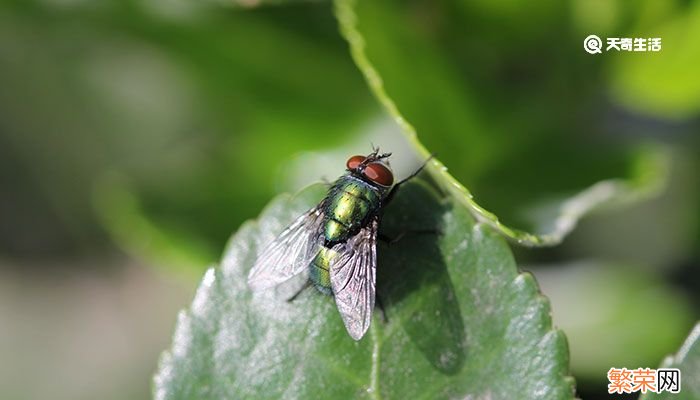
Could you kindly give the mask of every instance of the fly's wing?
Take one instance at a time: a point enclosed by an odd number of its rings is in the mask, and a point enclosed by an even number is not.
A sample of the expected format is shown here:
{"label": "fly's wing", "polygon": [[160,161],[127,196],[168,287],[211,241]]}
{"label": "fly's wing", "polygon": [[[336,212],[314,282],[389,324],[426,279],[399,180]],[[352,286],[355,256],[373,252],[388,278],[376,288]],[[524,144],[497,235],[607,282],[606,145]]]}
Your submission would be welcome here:
{"label": "fly's wing", "polygon": [[265,248],[256,261],[248,276],[248,285],[255,290],[260,290],[270,288],[287,280],[304,270],[309,264],[317,253],[322,240],[319,234],[323,218],[322,206],[319,205],[299,217],[288,227],[269,245]]}
{"label": "fly's wing", "polygon": [[355,341],[362,338],[369,327],[375,302],[376,252],[376,242],[378,222],[376,218],[353,237],[341,244],[337,244],[333,248],[337,253],[330,265],[330,276],[332,289],[335,297],[336,304],[348,332]]}

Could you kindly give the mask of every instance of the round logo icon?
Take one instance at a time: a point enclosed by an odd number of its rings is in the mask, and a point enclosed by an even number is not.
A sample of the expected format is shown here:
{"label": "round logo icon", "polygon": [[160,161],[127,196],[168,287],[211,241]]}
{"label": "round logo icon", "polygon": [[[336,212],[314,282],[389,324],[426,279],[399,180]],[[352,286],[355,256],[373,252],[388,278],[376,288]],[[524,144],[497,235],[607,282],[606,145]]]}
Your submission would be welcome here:
{"label": "round logo icon", "polygon": [[584,50],[590,54],[602,53],[602,48],[603,44],[601,38],[596,35],[588,35],[584,40]]}

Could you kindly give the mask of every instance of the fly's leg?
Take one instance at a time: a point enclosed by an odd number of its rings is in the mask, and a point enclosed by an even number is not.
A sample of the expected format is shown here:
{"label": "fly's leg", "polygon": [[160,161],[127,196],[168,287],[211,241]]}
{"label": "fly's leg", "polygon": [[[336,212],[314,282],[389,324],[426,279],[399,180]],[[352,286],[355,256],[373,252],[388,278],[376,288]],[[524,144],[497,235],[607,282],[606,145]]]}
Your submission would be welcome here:
{"label": "fly's leg", "polygon": [[395,184],[389,193],[383,201],[384,205],[389,204],[395,195],[401,185],[405,183],[419,174],[425,167],[429,161],[433,159],[434,155],[435,154],[431,154],[423,163],[422,165],[407,177]]}
{"label": "fly's leg", "polygon": [[312,281],[308,280],[304,283],[304,285],[300,287],[300,288],[296,293],[286,300],[289,303],[293,302],[301,293],[312,285]]}

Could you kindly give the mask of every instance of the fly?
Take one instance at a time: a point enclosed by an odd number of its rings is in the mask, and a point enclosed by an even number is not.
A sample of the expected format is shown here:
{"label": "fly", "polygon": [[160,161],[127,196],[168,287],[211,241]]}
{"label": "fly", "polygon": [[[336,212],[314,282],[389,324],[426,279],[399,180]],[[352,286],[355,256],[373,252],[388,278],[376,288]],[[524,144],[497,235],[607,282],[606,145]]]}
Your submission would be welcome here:
{"label": "fly", "polygon": [[360,340],[369,328],[375,303],[376,265],[376,245],[381,210],[393,197],[400,185],[418,174],[425,164],[404,180],[394,184],[394,176],[388,161],[392,153],[381,153],[375,149],[368,156],[356,155],[349,158],[346,163],[347,172],[333,183],[324,199],[317,205],[299,217],[268,245],[256,261],[248,276],[248,285],[255,290],[271,288],[306,270],[310,281],[320,292],[333,296],[347,331],[354,340]]}

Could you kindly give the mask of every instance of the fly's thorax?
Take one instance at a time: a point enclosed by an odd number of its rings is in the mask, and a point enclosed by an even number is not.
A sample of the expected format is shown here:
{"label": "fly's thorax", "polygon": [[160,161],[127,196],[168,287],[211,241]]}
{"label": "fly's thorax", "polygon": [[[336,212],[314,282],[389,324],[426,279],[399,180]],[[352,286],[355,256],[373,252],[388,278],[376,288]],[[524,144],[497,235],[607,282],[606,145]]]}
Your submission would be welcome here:
{"label": "fly's thorax", "polygon": [[381,205],[381,201],[385,191],[368,182],[350,175],[346,175],[337,180],[331,189],[326,199],[325,212],[325,219],[323,229],[324,236],[327,242],[335,243],[343,241],[356,232],[366,224],[371,216],[375,215]]}

